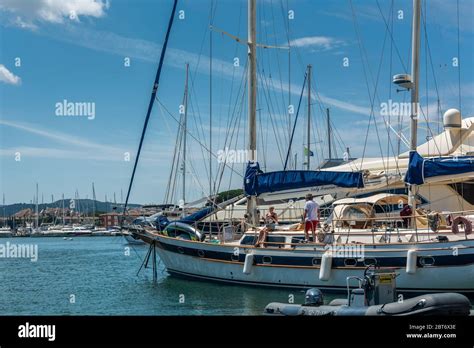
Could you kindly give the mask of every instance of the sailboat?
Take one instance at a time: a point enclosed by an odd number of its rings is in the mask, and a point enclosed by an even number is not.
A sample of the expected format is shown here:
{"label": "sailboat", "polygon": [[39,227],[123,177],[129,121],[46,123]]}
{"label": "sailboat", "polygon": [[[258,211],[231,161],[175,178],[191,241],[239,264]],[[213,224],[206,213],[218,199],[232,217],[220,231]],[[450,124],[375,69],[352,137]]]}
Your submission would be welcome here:
{"label": "sailboat", "polygon": [[[292,225],[270,232],[259,226],[258,211],[258,198],[272,194],[279,195],[301,191],[316,191],[318,197],[339,192],[346,193],[366,190],[371,193],[383,180],[368,176],[363,171],[326,169],[314,171],[308,170],[288,170],[263,173],[254,156],[257,142],[256,109],[256,0],[248,0],[248,75],[249,151],[251,157],[246,170],[244,180],[246,198],[246,232],[239,238],[224,232],[214,239],[189,225],[171,224],[161,230],[150,228],[140,230],[140,237],[158,253],[169,274],[181,277],[229,283],[272,287],[303,288],[314,287],[330,290],[345,290],[348,277],[360,277],[368,266],[390,267],[398,273],[397,284],[400,291],[411,292],[441,291],[474,292],[474,240],[468,229],[468,219],[461,220],[465,227],[464,233],[458,233],[442,238],[422,238],[417,222],[417,192],[422,186],[445,181],[449,178],[466,179],[472,177],[474,170],[474,156],[463,156],[453,157],[449,151],[444,156],[433,158],[424,158],[423,146],[417,147],[417,107],[413,108],[411,118],[411,139],[405,175],[401,181],[410,188],[406,198],[413,211],[413,215],[408,216],[408,226],[402,229],[396,226],[396,233],[414,238],[377,239],[365,237],[353,242],[343,238],[325,238],[335,234],[339,217],[333,218],[321,242],[301,243],[304,236],[301,226]],[[412,105],[418,105],[420,26],[421,0],[413,0],[412,73],[407,83],[411,92]],[[463,134],[459,113],[451,110],[445,118]],[[342,230],[347,235],[358,229],[351,223]],[[466,212],[451,212],[454,219],[463,217]],[[376,235],[373,227],[359,229]],[[384,232],[394,232],[383,225]]]}

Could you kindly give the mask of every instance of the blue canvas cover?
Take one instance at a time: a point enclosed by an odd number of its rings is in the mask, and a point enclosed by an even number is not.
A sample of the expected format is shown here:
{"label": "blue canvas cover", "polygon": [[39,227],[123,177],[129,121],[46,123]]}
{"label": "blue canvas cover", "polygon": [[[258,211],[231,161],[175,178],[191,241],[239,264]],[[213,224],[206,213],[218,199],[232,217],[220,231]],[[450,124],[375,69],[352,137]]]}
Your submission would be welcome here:
{"label": "blue canvas cover", "polygon": [[275,192],[293,189],[327,185],[334,185],[339,187],[352,188],[360,188],[364,187],[362,173],[356,172],[313,171],[301,170],[280,171],[264,173],[260,170],[258,163],[249,163],[245,175],[245,191],[246,195],[258,195],[269,192]]}
{"label": "blue canvas cover", "polygon": [[454,175],[474,172],[474,157],[470,156],[456,157],[445,157],[425,159],[415,151],[411,151],[409,158],[409,164],[407,172],[405,176],[405,182],[409,184],[421,185],[429,178],[440,176]]}
{"label": "blue canvas cover", "polygon": [[177,220],[176,221],[184,223],[191,224],[200,220],[204,218],[210,214],[214,211],[214,208],[211,206],[204,208],[189,215],[181,219]]}

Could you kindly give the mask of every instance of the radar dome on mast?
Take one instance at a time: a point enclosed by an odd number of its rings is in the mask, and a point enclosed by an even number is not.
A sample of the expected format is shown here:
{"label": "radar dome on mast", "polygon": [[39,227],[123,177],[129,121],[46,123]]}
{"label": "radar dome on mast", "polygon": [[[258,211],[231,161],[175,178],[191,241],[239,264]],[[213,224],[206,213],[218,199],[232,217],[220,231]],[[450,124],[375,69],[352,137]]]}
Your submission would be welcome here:
{"label": "radar dome on mast", "polygon": [[394,75],[393,78],[392,82],[396,85],[406,89],[411,89],[413,86],[413,82],[411,76],[408,74],[396,74],[398,75]]}
{"label": "radar dome on mast", "polygon": [[448,129],[453,128],[461,128],[462,120],[460,111],[458,109],[452,108],[453,109],[449,109],[444,113],[443,118],[443,122],[444,128]]}

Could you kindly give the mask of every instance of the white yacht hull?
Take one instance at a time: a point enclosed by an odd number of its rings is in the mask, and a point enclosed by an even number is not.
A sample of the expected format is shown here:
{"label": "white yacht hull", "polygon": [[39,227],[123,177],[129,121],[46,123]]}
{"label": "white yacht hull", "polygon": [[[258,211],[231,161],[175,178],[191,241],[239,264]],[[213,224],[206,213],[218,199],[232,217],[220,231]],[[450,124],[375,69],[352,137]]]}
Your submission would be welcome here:
{"label": "white yacht hull", "polygon": [[[215,244],[187,241],[156,235],[157,252],[171,275],[207,280],[257,286],[267,286],[283,288],[301,288],[316,287],[329,290],[346,290],[346,277],[351,276],[362,277],[366,267],[358,261],[358,266],[341,265],[341,260],[330,268],[330,275],[327,280],[320,280],[321,264],[305,265],[304,259],[313,258],[321,258],[325,251],[324,247],[302,249],[297,251],[290,249],[244,247],[237,245]],[[387,260],[388,264],[393,260],[393,267],[399,275],[397,279],[397,287],[400,291],[423,292],[441,291],[474,292],[474,240],[461,242],[406,244],[379,245],[375,248],[365,247],[365,259]],[[436,260],[432,266],[418,267],[412,275],[406,272],[407,251],[417,249],[418,257]],[[251,253],[257,258],[264,256],[273,258],[269,263],[255,262],[248,274],[244,273],[245,255]],[[444,260],[445,265],[437,265],[437,260]],[[448,260],[454,253],[460,257]],[[234,256],[238,253],[239,257]]]}

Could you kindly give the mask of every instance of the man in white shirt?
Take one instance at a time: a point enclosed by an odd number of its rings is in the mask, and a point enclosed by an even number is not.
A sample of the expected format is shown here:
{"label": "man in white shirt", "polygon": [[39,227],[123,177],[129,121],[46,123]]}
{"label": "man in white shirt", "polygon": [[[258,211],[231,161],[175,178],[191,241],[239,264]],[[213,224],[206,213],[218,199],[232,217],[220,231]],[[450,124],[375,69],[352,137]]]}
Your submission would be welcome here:
{"label": "man in white shirt", "polygon": [[313,242],[316,242],[316,228],[319,223],[320,214],[319,209],[319,205],[313,201],[313,197],[311,193],[306,195],[306,201],[304,209],[304,213],[303,217],[305,221],[305,237],[306,241],[309,241],[309,229],[312,232]]}

